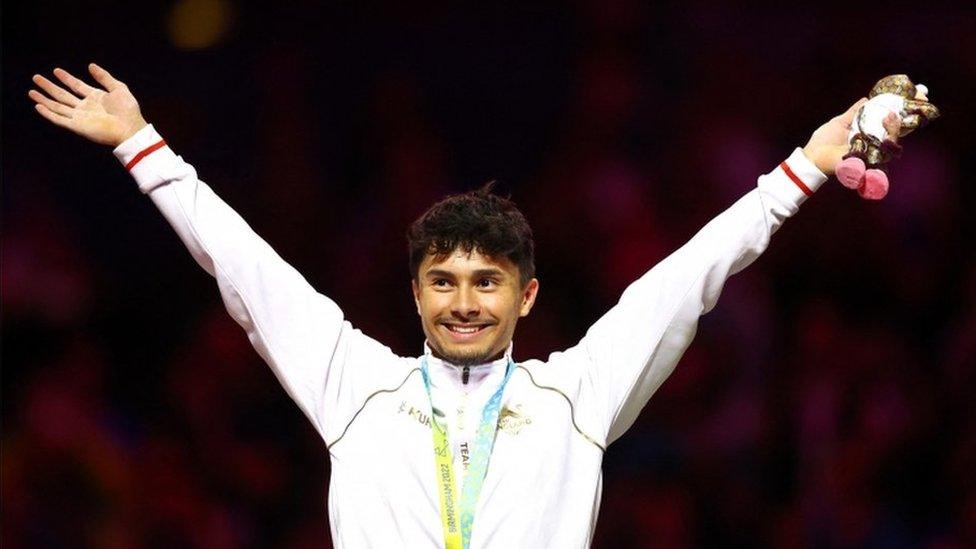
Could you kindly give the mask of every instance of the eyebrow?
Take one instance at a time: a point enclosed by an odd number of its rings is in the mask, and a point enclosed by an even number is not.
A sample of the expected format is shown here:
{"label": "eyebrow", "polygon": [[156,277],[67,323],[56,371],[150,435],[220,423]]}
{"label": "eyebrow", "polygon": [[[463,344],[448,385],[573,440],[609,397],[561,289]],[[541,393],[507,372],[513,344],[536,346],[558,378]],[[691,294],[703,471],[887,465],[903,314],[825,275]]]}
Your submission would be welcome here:
{"label": "eyebrow", "polygon": [[[485,269],[480,269],[476,270],[472,273],[475,278],[488,277],[494,276],[495,277],[504,277],[505,275],[504,271],[496,268],[489,268]],[[455,278],[455,273],[440,269],[430,269],[425,273],[425,277],[429,278],[434,277]]]}

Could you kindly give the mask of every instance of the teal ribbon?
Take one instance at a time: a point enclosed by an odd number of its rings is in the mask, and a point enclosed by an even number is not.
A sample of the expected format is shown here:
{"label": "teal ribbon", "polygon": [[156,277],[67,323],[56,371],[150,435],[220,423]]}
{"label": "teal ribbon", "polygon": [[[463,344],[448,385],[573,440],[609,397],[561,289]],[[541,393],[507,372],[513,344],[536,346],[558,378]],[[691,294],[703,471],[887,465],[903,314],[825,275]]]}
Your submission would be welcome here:
{"label": "teal ribbon", "polygon": [[[463,549],[468,549],[470,541],[476,505],[482,488],[495,438],[503,391],[514,369],[514,362],[509,358],[504,378],[498,388],[483,408],[480,422],[475,438],[474,447],[470,457],[467,473],[464,478],[459,506],[460,510],[460,523]],[[436,422],[433,409],[427,360],[426,356],[422,359],[421,372],[432,410],[431,417],[433,422]],[[446,449],[450,456],[450,444]],[[453,454],[450,461],[453,465]],[[437,428],[435,424],[431,428]],[[433,451],[438,452],[436,447]]]}

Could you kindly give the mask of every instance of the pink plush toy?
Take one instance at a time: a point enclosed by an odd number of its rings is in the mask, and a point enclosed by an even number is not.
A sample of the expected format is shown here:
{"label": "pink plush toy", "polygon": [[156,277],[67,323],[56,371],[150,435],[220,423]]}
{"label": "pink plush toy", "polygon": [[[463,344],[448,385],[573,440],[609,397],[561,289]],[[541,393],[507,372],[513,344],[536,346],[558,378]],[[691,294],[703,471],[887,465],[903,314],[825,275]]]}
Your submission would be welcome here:
{"label": "pink plush toy", "polygon": [[890,139],[884,125],[886,117],[893,113],[901,120],[899,137],[904,136],[939,116],[939,111],[927,98],[927,87],[921,84],[914,85],[906,74],[888,76],[880,80],[869,93],[869,100],[859,110],[853,121],[849,138],[851,150],[836,167],[836,177],[846,187],[857,190],[861,197],[872,200],[880,200],[887,194],[889,186],[888,177],[883,165],[901,154],[901,146]]}

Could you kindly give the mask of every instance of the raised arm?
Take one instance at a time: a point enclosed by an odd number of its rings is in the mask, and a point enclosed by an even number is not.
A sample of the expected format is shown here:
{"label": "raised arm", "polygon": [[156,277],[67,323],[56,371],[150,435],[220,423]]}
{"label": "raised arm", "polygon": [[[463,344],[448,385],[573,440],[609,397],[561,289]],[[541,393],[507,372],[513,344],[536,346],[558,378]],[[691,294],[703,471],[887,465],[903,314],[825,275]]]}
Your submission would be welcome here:
{"label": "raised arm", "polygon": [[[605,429],[608,444],[622,435],[630,426],[648,400],[670,374],[695,335],[699,317],[714,308],[727,279],[750,264],[766,249],[771,236],[827,178],[846,151],[847,130],[862,99],[844,113],[820,127],[802,150],[798,148],[783,162],[769,173],[759,177],[757,186],[706,225],[688,242],[628,287],[617,304],[592,326],[578,345],[565,353],[574,363],[587,365],[581,373],[584,384],[593,390],[595,411]],[[897,136],[897,124],[888,128]]]}
{"label": "raised arm", "polygon": [[141,191],[151,198],[203,269],[215,277],[225,305],[232,318],[244,328],[250,341],[326,441],[333,440],[367,393],[390,377],[391,383],[396,379],[395,368],[387,367],[397,359],[390,350],[352,328],[334,302],[318,292],[249,227],[247,223],[198,178],[195,169],[175,154],[151,125],[142,118],[137,101],[125,85],[94,64],[89,67],[92,75],[104,89],[91,86],[58,68],[54,74],[71,92],[38,75],[33,80],[48,96],[33,89],[28,95],[37,102],[37,111],[48,120],[96,142],[115,146],[114,153],[136,180]]}

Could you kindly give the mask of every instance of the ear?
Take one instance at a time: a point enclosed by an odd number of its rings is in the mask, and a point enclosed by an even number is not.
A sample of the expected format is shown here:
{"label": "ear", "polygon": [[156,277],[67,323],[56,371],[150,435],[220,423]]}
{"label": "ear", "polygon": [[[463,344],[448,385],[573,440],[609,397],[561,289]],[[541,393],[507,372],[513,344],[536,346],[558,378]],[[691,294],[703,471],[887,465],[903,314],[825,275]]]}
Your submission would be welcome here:
{"label": "ear", "polygon": [[522,292],[519,316],[522,317],[527,317],[535,302],[539,288],[539,280],[533,277],[526,285]]}
{"label": "ear", "polygon": [[411,285],[416,307],[418,315],[422,316],[421,312],[420,303],[420,288],[415,278],[411,280]]}

